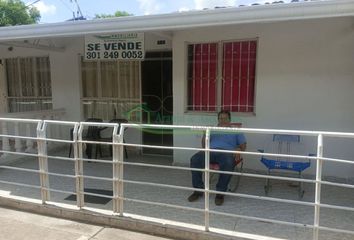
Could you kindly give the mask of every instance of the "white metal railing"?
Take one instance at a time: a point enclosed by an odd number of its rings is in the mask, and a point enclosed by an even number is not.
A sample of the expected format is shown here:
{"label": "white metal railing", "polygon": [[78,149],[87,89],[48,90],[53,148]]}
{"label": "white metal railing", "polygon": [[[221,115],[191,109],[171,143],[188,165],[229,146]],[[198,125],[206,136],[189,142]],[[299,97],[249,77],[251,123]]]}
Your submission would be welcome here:
{"label": "white metal railing", "polygon": [[[21,152],[22,149],[25,149],[25,152],[32,153],[36,152],[35,147],[37,146],[33,143],[36,139],[36,129],[31,126],[34,122],[36,125],[38,121],[25,121],[27,122],[18,121],[18,119],[40,119],[61,120],[65,113],[65,109],[53,109],[55,110],[33,111],[27,112],[5,113],[0,113],[0,118],[5,118],[10,120],[7,121],[1,121],[1,130],[4,136],[0,140],[2,144],[2,149],[5,151],[10,151],[13,149],[17,152]],[[48,135],[53,136],[57,136],[61,134],[58,128],[54,128],[48,131]],[[28,138],[24,139],[19,136],[34,136],[35,138]],[[13,135],[18,136],[15,138],[10,138],[9,135]],[[6,157],[6,153],[2,155],[2,159]]]}
{"label": "white metal railing", "polygon": [[[167,125],[135,124],[123,124],[119,125],[114,123],[70,122],[46,120],[5,119],[0,117],[0,122],[17,122],[37,124],[37,135],[33,137],[13,135],[9,135],[3,131],[0,137],[5,138],[28,139],[37,141],[38,149],[38,154],[13,152],[2,149],[0,152],[10,154],[20,154],[24,156],[38,157],[39,165],[39,170],[27,169],[9,166],[0,166],[0,168],[37,173],[40,175],[40,186],[16,183],[9,181],[0,181],[2,183],[41,189],[41,200],[44,203],[50,200],[50,192],[76,194],[77,206],[82,209],[85,205],[84,194],[113,199],[113,212],[121,215],[125,214],[124,207],[124,201],[147,204],[204,213],[204,225],[205,231],[210,231],[210,214],[274,223],[283,225],[307,228],[313,230],[313,240],[319,240],[319,230],[323,230],[354,235],[354,231],[350,230],[320,226],[320,208],[336,209],[354,212],[354,208],[321,203],[321,185],[329,185],[353,189],[354,185],[322,181],[323,162],[327,161],[349,164],[354,164],[354,161],[323,157],[323,137],[354,138],[354,133],[277,130],[263,129],[202,127]],[[210,173],[222,173],[218,171],[209,169],[209,152],[223,152],[240,153],[244,155],[263,156],[290,156],[294,158],[316,160],[316,176],[315,180],[278,176],[271,176],[263,174],[231,172],[221,172],[233,175],[240,175],[249,177],[267,179],[288,180],[315,184],[315,198],[314,202],[278,198],[248,194],[221,192],[210,189],[209,182]],[[193,191],[195,188],[161,183],[127,180],[124,176],[124,165],[150,167],[163,169],[192,170],[190,167],[170,166],[142,163],[124,162],[123,153],[123,146],[128,146],[152,148],[165,148],[179,150],[205,151],[205,169],[192,169],[204,172],[205,187],[202,191],[205,193],[204,209],[176,205],[129,198],[125,197],[124,183],[165,188]],[[219,131],[268,134],[295,134],[305,136],[317,136],[317,156],[309,156],[263,153],[248,151],[229,151],[210,149],[209,140],[210,130]],[[230,213],[216,211],[209,208],[209,196],[216,193],[250,199],[292,204],[313,207],[315,211],[313,224],[306,224]],[[206,132],[205,148],[179,147],[173,146],[169,147],[165,146],[124,143],[123,137],[125,128],[145,129],[143,128],[170,129],[202,130]],[[100,144],[111,145],[113,149],[113,155],[112,160],[98,160],[83,158],[83,143],[90,144]],[[112,142],[90,141],[83,139],[83,130],[89,126],[108,127],[113,127],[113,135]],[[113,165],[112,178],[83,175],[83,165],[84,161],[90,161]],[[113,186],[113,196],[84,192],[84,179],[98,180],[111,182]],[[61,174],[48,171],[48,157],[68,161],[75,162],[75,175]],[[74,145],[74,158],[49,156],[47,152],[47,145],[50,141]],[[51,188],[49,184],[49,175],[76,179],[75,192]],[[65,125],[73,128],[73,140],[65,140],[47,136],[48,125]]]}

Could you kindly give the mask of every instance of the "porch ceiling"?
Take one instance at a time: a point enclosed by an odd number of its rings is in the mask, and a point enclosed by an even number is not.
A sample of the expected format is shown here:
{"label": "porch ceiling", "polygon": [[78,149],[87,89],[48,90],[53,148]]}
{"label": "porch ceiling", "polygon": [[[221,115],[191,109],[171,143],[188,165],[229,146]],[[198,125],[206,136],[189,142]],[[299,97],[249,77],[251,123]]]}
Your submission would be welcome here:
{"label": "porch ceiling", "polygon": [[351,0],[337,0],[335,1],[322,1],[300,2],[288,4],[276,4],[227,8],[221,9],[207,10],[145,16],[132,16],[109,19],[71,22],[65,22],[49,24],[25,25],[21,26],[5,27],[0,28],[0,41],[4,41],[48,37],[66,37],[90,34],[118,32],[145,31],[158,31],[188,29],[197,27],[218,26],[236,24],[271,22],[294,20],[324,18],[350,16],[354,16],[354,2]]}

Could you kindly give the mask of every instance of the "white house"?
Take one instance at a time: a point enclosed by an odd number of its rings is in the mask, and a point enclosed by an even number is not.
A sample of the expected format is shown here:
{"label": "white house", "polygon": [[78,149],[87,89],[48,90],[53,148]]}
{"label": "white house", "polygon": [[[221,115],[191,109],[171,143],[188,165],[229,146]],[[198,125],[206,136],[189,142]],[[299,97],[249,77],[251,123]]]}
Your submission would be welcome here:
{"label": "white house", "polygon": [[[282,3],[225,8],[146,16],[133,16],[110,19],[8,27],[0,27],[0,98],[2,115],[12,112],[39,111],[65,109],[65,119],[78,121],[91,117],[98,117],[108,121],[113,118],[125,117],[126,113],[145,103],[151,113],[151,123],[160,123],[188,125],[212,125],[216,123],[216,112],[221,109],[231,109],[233,122],[241,122],[246,128],[260,128],[354,132],[354,65],[354,2],[349,0]],[[142,139],[136,134],[130,138],[147,143],[181,146],[199,146],[200,137],[192,134],[166,134],[155,137],[144,133]],[[341,141],[329,139],[325,141],[325,155],[349,159],[354,156],[353,141]],[[326,174],[345,177],[352,176],[354,168],[327,164],[324,169]],[[263,147],[268,138],[264,136],[247,135],[248,149],[255,150]],[[188,164],[191,152],[173,151],[174,164]],[[314,139],[304,139],[306,152],[316,151]],[[246,162],[248,168],[263,169],[259,161]],[[161,150],[158,154],[173,154]],[[314,167],[308,173],[314,172]]]}

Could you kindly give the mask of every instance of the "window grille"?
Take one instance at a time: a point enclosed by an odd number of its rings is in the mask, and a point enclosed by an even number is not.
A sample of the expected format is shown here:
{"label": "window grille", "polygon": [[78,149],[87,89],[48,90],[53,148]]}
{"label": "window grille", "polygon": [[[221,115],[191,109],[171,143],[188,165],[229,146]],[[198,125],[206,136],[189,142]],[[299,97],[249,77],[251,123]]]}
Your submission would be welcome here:
{"label": "window grille", "polygon": [[16,112],[35,111],[52,109],[52,93],[51,89],[50,66],[49,57],[28,57],[26,58],[11,58],[5,60],[8,98],[8,108],[9,112]]}
{"label": "window grille", "polygon": [[235,112],[254,112],[255,69],[256,63],[256,41],[244,41],[240,42],[228,42],[223,45],[223,73],[222,94],[222,108]]}
{"label": "window grille", "polygon": [[[241,41],[215,43],[195,44],[188,45],[188,104],[187,109],[193,111],[197,111],[214,112],[222,109],[234,112],[254,112],[255,73],[256,71],[256,59],[257,41],[253,40]],[[219,48],[222,53],[218,53]],[[220,92],[217,88],[221,88]]]}
{"label": "window grille", "polygon": [[188,72],[189,98],[188,104],[189,106],[189,110],[200,111],[216,111],[216,91],[217,69],[217,61],[218,51],[216,43],[211,43],[209,44],[199,44],[189,45],[188,50]]}
{"label": "window grille", "polygon": [[140,84],[140,61],[82,61],[81,69],[82,71],[82,96],[83,114],[85,119],[90,118],[100,118],[106,120],[110,120],[116,118],[124,118],[128,111],[132,109],[141,103]]}

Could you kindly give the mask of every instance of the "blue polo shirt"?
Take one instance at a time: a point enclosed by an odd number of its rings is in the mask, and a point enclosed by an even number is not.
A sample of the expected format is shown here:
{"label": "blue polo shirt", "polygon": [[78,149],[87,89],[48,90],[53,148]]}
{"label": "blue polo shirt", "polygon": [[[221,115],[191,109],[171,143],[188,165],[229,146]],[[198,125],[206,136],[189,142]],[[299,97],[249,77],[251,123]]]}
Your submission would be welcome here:
{"label": "blue polo shirt", "polygon": [[246,139],[244,135],[241,133],[236,133],[238,134],[232,133],[224,133],[218,132],[220,133],[211,133],[210,138],[210,148],[213,149],[233,150],[234,150],[240,145],[246,143]]}

